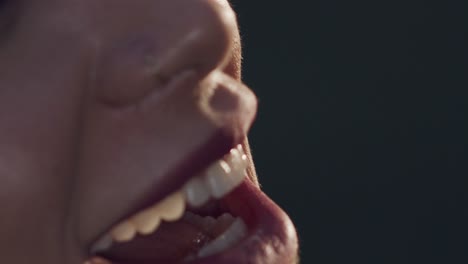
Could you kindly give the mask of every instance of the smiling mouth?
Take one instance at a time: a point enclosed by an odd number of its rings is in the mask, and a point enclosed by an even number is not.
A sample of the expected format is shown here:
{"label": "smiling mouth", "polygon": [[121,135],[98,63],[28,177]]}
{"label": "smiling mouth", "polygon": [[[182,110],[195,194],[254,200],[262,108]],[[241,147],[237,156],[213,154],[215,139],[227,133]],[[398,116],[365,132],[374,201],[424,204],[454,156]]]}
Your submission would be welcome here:
{"label": "smiling mouth", "polygon": [[285,213],[278,207],[246,176],[248,164],[247,157],[241,145],[238,145],[221,158],[212,163],[206,169],[190,178],[180,189],[173,192],[161,200],[108,228],[107,232],[94,242],[89,249],[91,257],[85,264],[111,263],[118,264],[189,263],[195,264],[228,263],[293,263],[284,261],[295,254],[297,243],[293,225]]}

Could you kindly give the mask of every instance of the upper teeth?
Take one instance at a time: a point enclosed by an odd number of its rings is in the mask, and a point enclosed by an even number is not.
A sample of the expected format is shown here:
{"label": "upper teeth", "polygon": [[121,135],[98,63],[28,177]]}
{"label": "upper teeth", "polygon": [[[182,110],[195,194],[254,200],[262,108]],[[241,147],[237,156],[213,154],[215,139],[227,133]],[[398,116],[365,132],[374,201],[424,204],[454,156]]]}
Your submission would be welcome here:
{"label": "upper teeth", "polygon": [[157,230],[162,220],[170,222],[175,221],[181,218],[185,210],[186,202],[190,205],[195,207],[199,207],[204,204],[212,197],[218,199],[223,197],[237,187],[244,179],[247,166],[247,158],[240,144],[238,147],[233,149],[222,159],[215,162],[199,175],[191,179],[179,190],[171,194],[156,204],[136,214],[113,227],[109,233],[97,241],[92,248],[93,252],[105,250],[111,246],[114,241],[119,242],[123,242],[131,240],[135,237],[137,233],[144,235],[151,234]]}

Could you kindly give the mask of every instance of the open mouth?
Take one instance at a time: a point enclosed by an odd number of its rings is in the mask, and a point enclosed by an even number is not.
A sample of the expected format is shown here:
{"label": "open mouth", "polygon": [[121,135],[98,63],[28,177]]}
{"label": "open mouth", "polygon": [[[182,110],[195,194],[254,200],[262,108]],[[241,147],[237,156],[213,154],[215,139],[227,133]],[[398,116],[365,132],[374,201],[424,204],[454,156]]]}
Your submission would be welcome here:
{"label": "open mouth", "polygon": [[225,263],[292,263],[297,244],[294,228],[287,215],[256,187],[254,183],[246,177],[248,164],[247,158],[240,144],[220,159],[214,162],[200,173],[190,178],[180,189],[173,192],[161,200],[114,225],[89,247],[91,257],[85,264],[111,263],[118,264],[190,263],[194,264]]}

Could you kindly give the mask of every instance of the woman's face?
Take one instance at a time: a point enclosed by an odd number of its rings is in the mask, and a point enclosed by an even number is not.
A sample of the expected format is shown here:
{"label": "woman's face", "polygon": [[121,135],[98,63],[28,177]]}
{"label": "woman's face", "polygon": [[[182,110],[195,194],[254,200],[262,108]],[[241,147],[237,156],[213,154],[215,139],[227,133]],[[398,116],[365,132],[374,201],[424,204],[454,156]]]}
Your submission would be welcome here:
{"label": "woman's face", "polygon": [[118,264],[157,263],[173,263],[185,260],[189,263],[290,263],[295,259],[297,244],[295,231],[287,215],[259,190],[248,150],[246,135],[256,113],[256,99],[252,92],[240,82],[240,45],[235,15],[226,0],[5,0],[0,2],[0,209],[0,254],[2,263],[54,264],[82,263],[94,255]]}

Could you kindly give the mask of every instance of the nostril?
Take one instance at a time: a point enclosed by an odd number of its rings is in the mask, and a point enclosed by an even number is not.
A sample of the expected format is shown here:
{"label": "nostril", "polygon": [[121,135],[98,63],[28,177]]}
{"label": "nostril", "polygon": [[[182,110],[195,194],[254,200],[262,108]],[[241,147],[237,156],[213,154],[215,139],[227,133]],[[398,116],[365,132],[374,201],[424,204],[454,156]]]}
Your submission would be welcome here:
{"label": "nostril", "polygon": [[233,115],[238,114],[244,111],[248,108],[252,107],[256,109],[255,104],[256,99],[251,90],[240,82],[223,72],[219,71],[214,71],[201,83],[202,89],[206,96],[202,96],[202,103],[206,106],[205,110],[219,117],[222,116],[228,118]]}
{"label": "nostril", "polygon": [[230,112],[236,110],[239,106],[239,97],[232,91],[228,89],[226,89],[222,87],[217,87],[213,92],[209,102],[212,109],[218,112]]}

